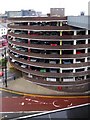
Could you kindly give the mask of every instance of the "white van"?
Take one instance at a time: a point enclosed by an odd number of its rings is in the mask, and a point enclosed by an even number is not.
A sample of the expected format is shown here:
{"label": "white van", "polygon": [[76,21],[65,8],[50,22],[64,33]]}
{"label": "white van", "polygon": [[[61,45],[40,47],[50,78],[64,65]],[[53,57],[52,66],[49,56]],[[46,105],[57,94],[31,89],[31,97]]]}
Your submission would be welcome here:
{"label": "white van", "polygon": [[31,62],[36,62],[38,60],[34,59],[30,59]]}
{"label": "white van", "polygon": [[63,82],[72,82],[76,80],[72,77],[67,77],[69,78],[63,78]]}
{"label": "white van", "polygon": [[56,64],[56,61],[52,61],[54,60],[48,62],[51,64]]}
{"label": "white van", "polygon": [[56,82],[56,78],[46,78],[47,82],[48,81]]}

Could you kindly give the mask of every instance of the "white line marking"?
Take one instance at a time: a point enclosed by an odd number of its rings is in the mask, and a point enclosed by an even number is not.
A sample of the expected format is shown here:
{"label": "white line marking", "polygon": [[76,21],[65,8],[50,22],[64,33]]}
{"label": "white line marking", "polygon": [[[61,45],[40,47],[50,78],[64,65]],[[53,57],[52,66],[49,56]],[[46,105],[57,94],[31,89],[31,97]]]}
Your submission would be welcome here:
{"label": "white line marking", "polygon": [[19,98],[15,96],[14,96],[11,98]]}
{"label": "white line marking", "polygon": [[26,103],[22,102],[21,105],[24,105]]}
{"label": "white line marking", "polygon": [[57,101],[53,101],[53,106],[55,107],[59,107],[61,106],[54,104],[58,101],[56,100]]}
{"label": "white line marking", "polygon": [[67,106],[70,107],[72,106],[72,102],[70,105]]}
{"label": "white line marking", "polygon": [[16,112],[0,112],[0,114],[4,113],[8,113],[6,114],[11,113],[40,113],[45,111],[18,111]]}
{"label": "white line marking", "polygon": [[[67,110],[73,108],[81,107],[86,105],[90,105],[90,103],[85,103],[87,104],[76,105],[78,106],[73,106],[68,108],[64,108],[56,110],[48,111],[41,113],[30,115],[19,117],[18,118],[20,120],[21,118],[21,120],[25,118],[26,118],[30,117],[28,118],[32,117],[36,117],[36,116],[48,114],[60,111],[65,110]],[[17,120],[17,118],[15,118],[13,119],[9,119],[12,120]]]}
{"label": "white line marking", "polygon": [[37,103],[40,101],[35,100],[31,100]]}

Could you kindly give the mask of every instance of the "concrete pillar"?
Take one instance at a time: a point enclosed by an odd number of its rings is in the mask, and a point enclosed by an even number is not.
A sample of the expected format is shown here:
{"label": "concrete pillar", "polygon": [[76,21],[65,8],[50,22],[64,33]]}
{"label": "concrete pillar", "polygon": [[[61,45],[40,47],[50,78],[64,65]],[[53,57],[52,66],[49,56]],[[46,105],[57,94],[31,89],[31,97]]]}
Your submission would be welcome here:
{"label": "concrete pillar", "polygon": [[32,76],[29,72],[28,75],[28,77],[32,78]]}
{"label": "concrete pillar", "polygon": [[76,49],[74,49],[73,52],[73,54],[76,54]]}
{"label": "concrete pillar", "polygon": [[85,57],[85,62],[87,62],[87,57]]}
{"label": "concrete pillar", "polygon": [[28,30],[28,35],[30,35],[30,30]]}
{"label": "concrete pillar", "polygon": [[86,39],[85,44],[88,44],[88,39]]}
{"label": "concrete pillar", "polygon": [[88,48],[85,48],[85,53],[88,53]]}
{"label": "concrete pillar", "polygon": [[76,40],[74,40],[74,45],[76,45]]}
{"label": "concrete pillar", "polygon": [[77,35],[77,31],[75,29],[74,31],[74,35]]}
{"label": "concrete pillar", "polygon": [[[60,64],[62,64],[62,59],[60,57]],[[62,36],[62,31],[60,31],[60,36]],[[60,40],[60,45],[62,45],[62,40]],[[60,55],[62,55],[62,50],[60,50]]]}
{"label": "concrete pillar", "polygon": [[84,79],[85,81],[87,79],[85,74]]}
{"label": "concrete pillar", "polygon": [[87,71],[87,67],[85,67],[85,71]]}
{"label": "concrete pillar", "polygon": [[28,45],[30,45],[30,39],[28,39]]}
{"label": "concrete pillar", "polygon": [[60,22],[60,26],[62,26],[62,22]]}
{"label": "concrete pillar", "polygon": [[75,77],[73,77],[73,81],[75,81]]}
{"label": "concrete pillar", "polygon": [[88,35],[88,30],[86,30],[86,35]]}
{"label": "concrete pillar", "polygon": [[76,63],[76,59],[74,57],[73,62],[74,63]]}
{"label": "concrete pillar", "polygon": [[62,68],[60,68],[60,73],[62,73]]}
{"label": "concrete pillar", "polygon": [[60,36],[62,36],[62,31],[60,31]]}
{"label": "concrete pillar", "polygon": [[75,73],[75,69],[73,69],[73,73]]}
{"label": "concrete pillar", "polygon": [[30,22],[28,22],[28,27],[30,24]]}
{"label": "concrete pillar", "polygon": [[62,40],[60,40],[60,45],[62,45]]}
{"label": "concrete pillar", "polygon": [[59,26],[59,22],[57,22],[57,26]]}

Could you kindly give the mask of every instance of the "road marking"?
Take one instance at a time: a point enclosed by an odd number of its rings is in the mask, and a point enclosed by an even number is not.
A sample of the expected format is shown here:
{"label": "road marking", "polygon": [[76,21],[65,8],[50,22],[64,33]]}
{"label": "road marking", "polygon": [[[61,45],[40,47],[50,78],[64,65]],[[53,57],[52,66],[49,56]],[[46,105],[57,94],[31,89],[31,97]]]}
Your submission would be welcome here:
{"label": "road marking", "polygon": [[[44,111],[16,111],[16,112],[0,112],[0,114],[4,114],[5,113],[5,114],[8,113],[9,114],[9,113],[41,113],[44,112]],[[46,112],[46,111],[45,111]]]}
{"label": "road marking", "polygon": [[22,107],[25,103],[23,102],[21,103]]}
{"label": "road marking", "polygon": [[60,105],[58,105],[54,104],[58,101],[56,100],[57,101],[53,101],[53,106],[56,107],[60,107]]}
{"label": "road marking", "polygon": [[54,113],[59,111],[59,112],[63,110],[67,110],[75,108],[77,108],[88,105],[90,104],[88,103],[80,105],[76,106],[72,106],[67,108],[65,108],[54,110],[43,112],[31,115],[27,115],[19,117],[13,119],[13,118],[9,120],[18,120],[16,119],[20,120],[28,118],[37,117],[37,116],[49,114]]}
{"label": "road marking", "polygon": [[73,96],[69,96],[59,95],[61,96],[57,95],[59,96],[51,95],[52,96],[48,95],[40,95],[27,93],[21,92],[16,91],[3,88],[0,88],[0,90],[11,93],[21,95],[28,96],[37,97],[50,98],[88,98],[86,99],[90,98],[90,96],[86,95],[85,96],[83,95],[84,96],[80,95],[82,96],[77,95]]}
{"label": "road marking", "polygon": [[16,96],[12,96],[12,98],[19,98]]}

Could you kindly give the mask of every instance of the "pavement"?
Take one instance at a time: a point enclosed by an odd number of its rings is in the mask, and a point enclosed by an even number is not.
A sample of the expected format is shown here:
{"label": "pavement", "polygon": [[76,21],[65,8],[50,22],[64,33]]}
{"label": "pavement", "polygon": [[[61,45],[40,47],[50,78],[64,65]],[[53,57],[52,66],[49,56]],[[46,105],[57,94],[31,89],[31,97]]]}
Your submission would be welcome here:
{"label": "pavement", "polygon": [[[82,95],[80,94],[82,93],[71,93],[73,92],[69,93],[61,91],[58,91],[52,90],[48,88],[46,88],[31,82],[27,80],[23,77],[19,78],[18,78],[14,80],[15,79],[7,81],[7,87],[4,87],[6,86],[2,84],[4,83],[0,83],[0,87],[3,88],[8,89],[14,91],[25,93],[31,94],[44,95],[56,95],[54,96],[63,95]],[[86,92],[81,94],[84,95],[89,93],[88,92],[90,93],[90,91],[88,91]]]}
{"label": "pavement", "polygon": [[5,87],[6,86],[2,84],[4,83],[0,84],[0,88],[1,87],[7,89],[15,91],[27,93],[32,94],[47,95],[63,95],[66,93],[64,92],[60,92],[46,88],[35,84],[27,80],[26,80],[22,77],[23,78],[14,79],[16,80],[11,80],[7,82],[8,84],[7,83],[7,88]]}

